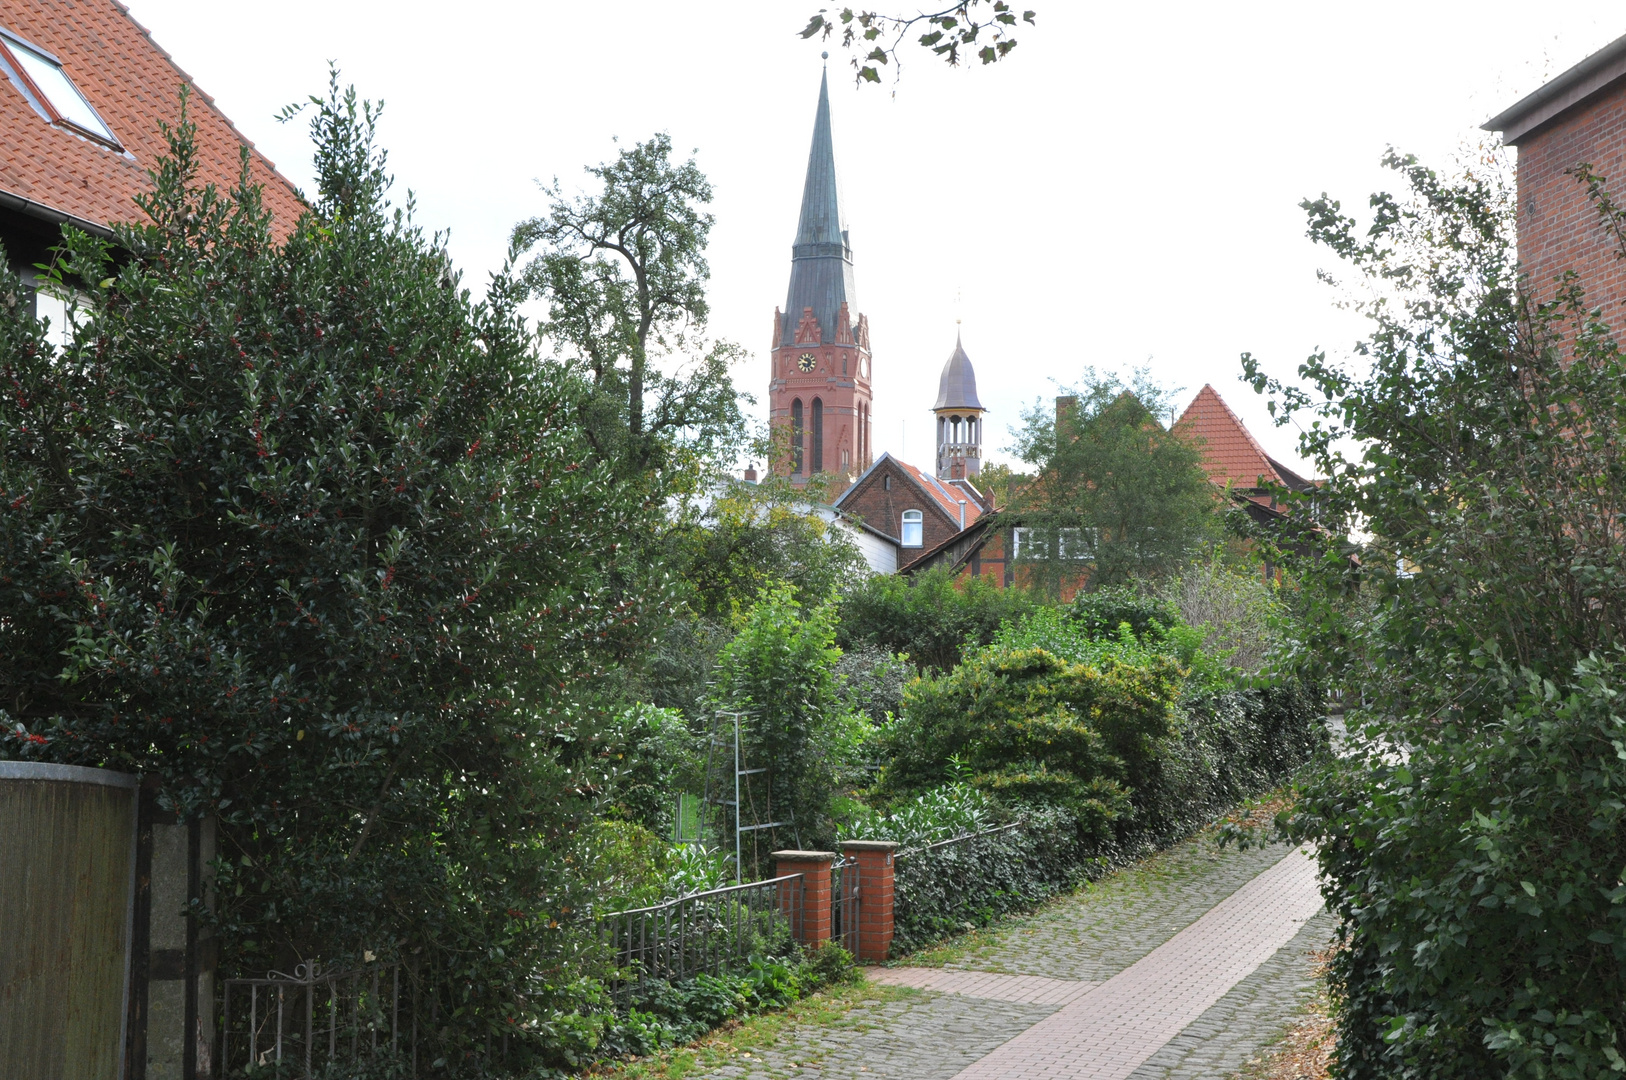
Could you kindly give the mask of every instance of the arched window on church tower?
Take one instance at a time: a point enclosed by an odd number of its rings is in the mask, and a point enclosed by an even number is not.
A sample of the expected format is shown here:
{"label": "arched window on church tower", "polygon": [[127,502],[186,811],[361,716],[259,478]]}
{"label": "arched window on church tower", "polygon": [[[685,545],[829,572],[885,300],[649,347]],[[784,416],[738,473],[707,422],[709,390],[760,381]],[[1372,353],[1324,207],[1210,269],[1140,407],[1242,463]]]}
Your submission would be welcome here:
{"label": "arched window on church tower", "polygon": [[812,402],[811,413],[811,466],[809,475],[823,472],[823,408],[822,399],[815,397]]}
{"label": "arched window on church tower", "polygon": [[803,473],[804,422],[802,401],[798,398],[791,403],[791,438],[792,474],[797,475]]}

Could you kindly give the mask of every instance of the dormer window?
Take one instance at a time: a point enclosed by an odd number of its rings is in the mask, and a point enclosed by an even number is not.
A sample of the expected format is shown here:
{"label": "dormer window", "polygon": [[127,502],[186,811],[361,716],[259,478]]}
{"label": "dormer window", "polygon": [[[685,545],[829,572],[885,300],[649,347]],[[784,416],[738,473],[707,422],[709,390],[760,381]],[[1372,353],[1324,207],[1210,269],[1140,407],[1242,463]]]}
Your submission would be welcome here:
{"label": "dormer window", "polygon": [[0,27],[0,68],[36,111],[49,122],[61,126],[118,150],[123,149],[110,129],[65,72],[59,58]]}
{"label": "dormer window", "polygon": [[901,516],[901,547],[923,547],[923,512],[919,510],[904,510]]}

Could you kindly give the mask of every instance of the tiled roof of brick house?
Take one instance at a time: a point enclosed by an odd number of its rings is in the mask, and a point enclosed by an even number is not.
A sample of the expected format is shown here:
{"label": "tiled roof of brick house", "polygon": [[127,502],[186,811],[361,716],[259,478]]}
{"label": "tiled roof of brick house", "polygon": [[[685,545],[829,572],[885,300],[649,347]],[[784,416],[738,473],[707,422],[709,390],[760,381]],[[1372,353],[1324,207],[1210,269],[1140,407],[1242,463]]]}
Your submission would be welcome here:
{"label": "tiled roof of brick house", "polygon": [[964,526],[968,527],[975,522],[983,511],[974,491],[959,490],[963,482],[952,482],[941,480],[931,473],[897,459],[893,459],[900,468],[916,481],[934,503],[952,518],[958,520],[960,512],[959,500],[964,499],[965,507]]}
{"label": "tiled roof of brick house", "polygon": [[1191,437],[1201,450],[1204,466],[1212,482],[1241,491],[1249,491],[1268,485],[1279,484],[1293,490],[1308,491],[1315,487],[1314,483],[1302,477],[1268,455],[1263,448],[1210,384],[1205,384],[1173,427],[1174,431]]}
{"label": "tiled roof of brick house", "polygon": [[[29,102],[17,84],[0,75],[0,192],[11,209],[45,209],[96,225],[139,221],[142,215],[132,198],[152,185],[147,173],[167,150],[158,123],[178,120],[180,86],[192,80],[116,0],[0,0],[0,27],[51,54],[123,146],[122,152],[47,121]],[[196,125],[201,178],[229,189],[239,176],[239,145],[252,145],[194,83],[189,114]],[[291,228],[304,208],[292,186],[263,155],[251,150],[251,176],[264,187],[264,199],[282,233]]]}

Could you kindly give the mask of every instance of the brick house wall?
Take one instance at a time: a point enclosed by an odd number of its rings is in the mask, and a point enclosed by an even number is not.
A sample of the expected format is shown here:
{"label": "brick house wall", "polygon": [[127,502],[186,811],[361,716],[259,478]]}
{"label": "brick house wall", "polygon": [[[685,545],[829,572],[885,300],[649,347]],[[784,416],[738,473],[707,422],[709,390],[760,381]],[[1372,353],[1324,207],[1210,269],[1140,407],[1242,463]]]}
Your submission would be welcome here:
{"label": "brick house wall", "polygon": [[1620,37],[1551,80],[1483,125],[1486,130],[1502,133],[1504,143],[1517,148],[1517,239],[1519,260],[1531,295],[1539,301],[1550,301],[1556,292],[1555,277],[1573,269],[1587,293],[1589,307],[1602,307],[1605,319],[1618,324],[1622,300],[1626,298],[1626,267],[1616,255],[1619,244],[1605,228],[1583,185],[1567,172],[1587,163],[1617,198],[1626,202],[1626,37]]}
{"label": "brick house wall", "polygon": [[[923,543],[920,547],[901,548],[899,555],[900,564],[907,562],[916,555],[946,541],[960,532],[958,514],[951,516],[937,499],[926,492],[905,467],[889,456],[885,456],[837,501],[843,514],[860,519],[864,524],[897,542],[901,539],[902,513],[907,510],[923,511]],[[977,510],[968,503],[968,525]]]}
{"label": "brick house wall", "polygon": [[1565,172],[1584,162],[1610,181],[1609,188],[1619,197],[1626,197],[1626,80],[1622,80],[1518,142],[1518,250],[1530,291],[1540,301],[1550,300],[1556,291],[1554,278],[1572,268],[1579,276],[1592,306],[1603,306],[1606,318],[1614,323],[1626,288],[1626,264],[1616,257],[1617,241],[1608,234],[1583,185]]}

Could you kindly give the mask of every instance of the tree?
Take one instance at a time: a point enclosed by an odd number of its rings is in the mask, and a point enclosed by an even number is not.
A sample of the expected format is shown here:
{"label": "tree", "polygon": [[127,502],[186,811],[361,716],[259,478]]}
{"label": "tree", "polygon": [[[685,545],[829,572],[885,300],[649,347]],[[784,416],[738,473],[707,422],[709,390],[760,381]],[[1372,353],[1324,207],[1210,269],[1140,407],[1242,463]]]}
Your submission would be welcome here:
{"label": "tree", "polygon": [[[1343,681],[1352,703],[1353,746],[1305,783],[1290,833],[1315,841],[1342,942],[1331,974],[1339,1006],[1338,1075],[1349,1078],[1590,1077],[1619,1073],[1626,1030],[1626,889],[1625,722],[1621,717],[1621,629],[1626,610],[1626,370],[1616,329],[1605,323],[1573,272],[1545,304],[1525,295],[1516,256],[1516,185],[1495,159],[1448,178],[1393,152],[1385,157],[1405,190],[1371,196],[1371,222],[1358,223],[1328,196],[1304,202],[1311,238],[1342,260],[1371,328],[1345,364],[1315,353],[1300,368],[1303,386],[1270,381],[1246,355],[1244,370],[1284,422],[1297,421],[1325,484],[1292,514],[1299,535],[1280,552],[1304,583],[1308,623],[1301,666]],[[1589,167],[1574,170],[1597,206],[1599,235],[1626,239],[1626,217]]]}
{"label": "tree", "polygon": [[[857,81],[880,82],[877,66],[893,63],[901,76],[901,60],[897,52],[906,35],[918,27],[925,28],[917,43],[945,60],[951,66],[959,66],[962,50],[973,51],[983,66],[1003,60],[1018,43],[1011,32],[1018,26],[1018,14],[1006,0],[964,0],[941,10],[910,15],[886,15],[873,10],[842,8],[838,15],[828,15],[829,9],[820,9],[801,32],[803,39],[819,36],[826,41],[836,32],[838,21],[841,29],[840,45],[852,52]],[[1037,13],[1024,9],[1019,21],[1034,26]],[[857,50],[869,45],[869,51],[860,57]]]}
{"label": "tree", "polygon": [[682,541],[685,551],[679,556],[694,609],[705,618],[726,618],[737,607],[750,605],[764,587],[789,583],[800,596],[825,596],[855,584],[870,573],[861,553],[842,529],[832,526],[812,511],[809,504],[822,499],[817,477],[811,490],[793,487],[786,476],[770,475],[758,483],[728,481],[721,484]]}
{"label": "tree", "polygon": [[[742,353],[730,342],[705,343],[707,262],[704,253],[714,218],[702,208],[712,200],[712,187],[693,159],[678,166],[671,161],[671,138],[664,132],[619,153],[615,161],[586,169],[603,184],[600,193],[568,199],[557,181],[542,190],[553,200],[547,215],[518,223],[511,234],[515,257],[541,247],[518,276],[525,287],[548,304],[548,316],[540,328],[570,360],[587,370],[594,391],[579,405],[582,427],[601,458],[632,474],[672,466],[671,453],[681,442],[690,450],[689,461],[716,456],[739,441],[744,426],[728,368]],[[669,364],[688,365],[687,370],[667,370]]]}
{"label": "tree", "polygon": [[524,289],[501,273],[478,303],[457,288],[449,255],[388,201],[384,154],[373,146],[375,111],[337,88],[312,111],[318,185],[308,213],[280,240],[248,175],[229,193],[197,184],[194,127],[182,117],[142,205],[148,223],[119,231],[120,259],[104,243],[70,232],[53,274],[82,297],[73,343],[57,352],[26,308],[16,276],[0,276],[0,588],[0,754],[140,771],[161,781],[160,801],[185,817],[218,816],[221,963],[228,974],[409,953],[444,1019],[423,1049],[474,1047],[496,1030],[537,1050],[576,964],[563,933],[583,886],[564,856],[601,783],[590,703],[606,668],[641,646],[646,604],[622,590],[627,535],[647,527],[648,502],[599,461],[575,421],[584,387],[540,362],[518,309]]}
{"label": "tree", "polygon": [[1093,590],[1137,577],[1161,577],[1181,569],[1204,544],[1215,538],[1221,525],[1220,496],[1203,471],[1200,450],[1162,426],[1151,409],[1163,412],[1165,394],[1141,374],[1132,390],[1117,380],[1088,371],[1082,388],[1071,392],[1059,415],[1040,404],[1027,411],[1017,444],[1017,455],[1037,468],[1037,479],[1012,494],[1012,511],[1028,530],[1018,560],[1037,583],[1055,591],[1082,580]]}

